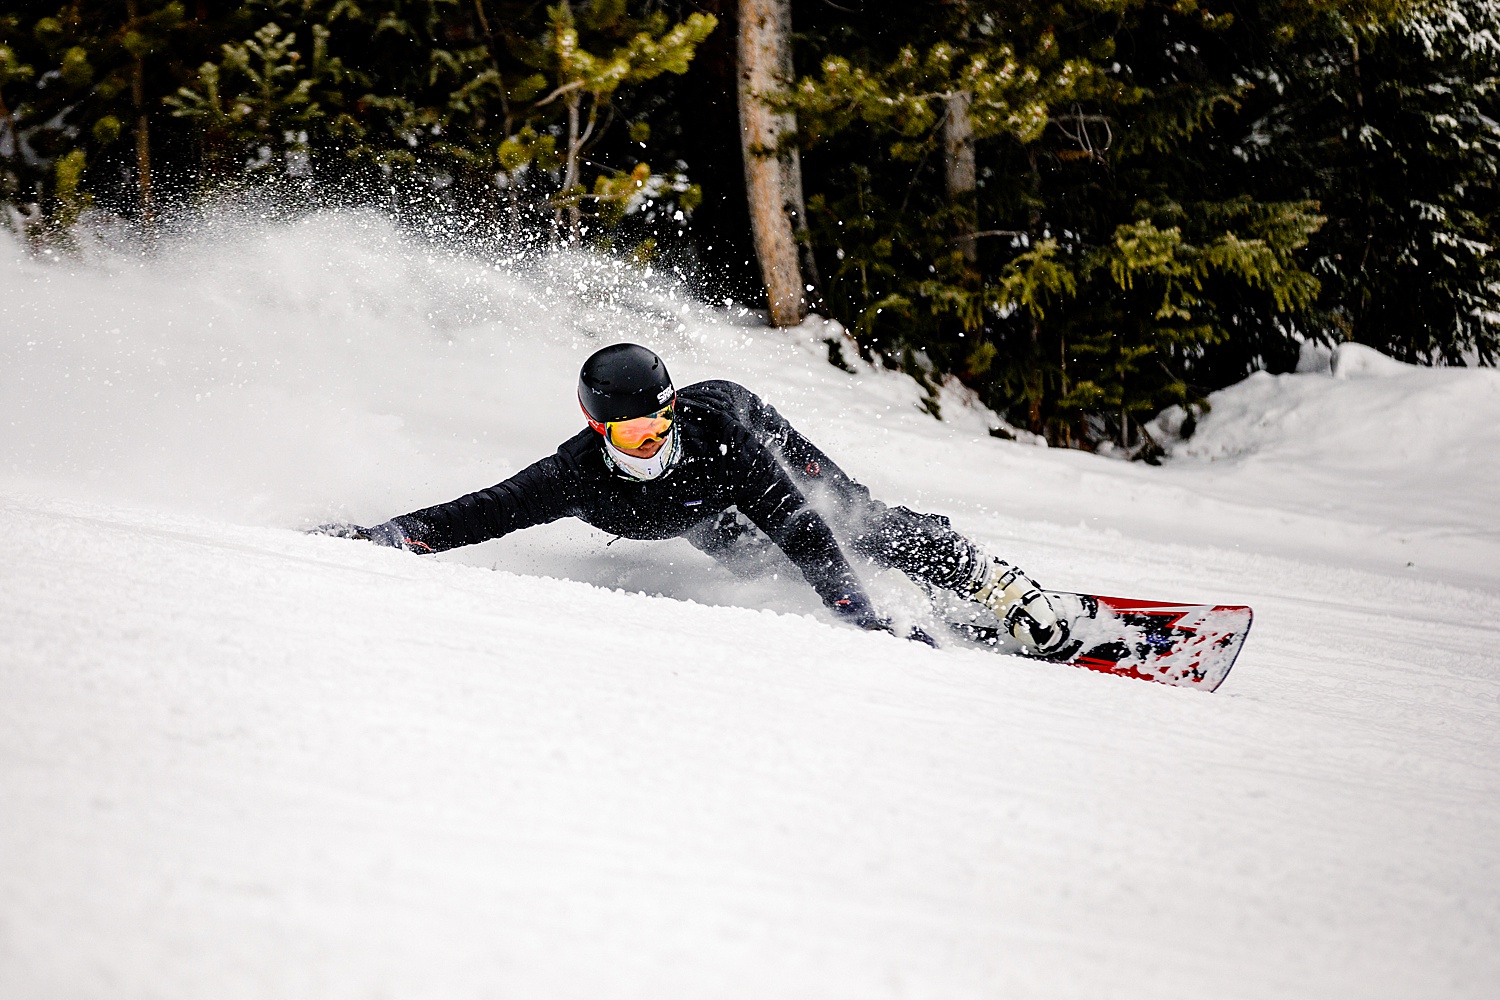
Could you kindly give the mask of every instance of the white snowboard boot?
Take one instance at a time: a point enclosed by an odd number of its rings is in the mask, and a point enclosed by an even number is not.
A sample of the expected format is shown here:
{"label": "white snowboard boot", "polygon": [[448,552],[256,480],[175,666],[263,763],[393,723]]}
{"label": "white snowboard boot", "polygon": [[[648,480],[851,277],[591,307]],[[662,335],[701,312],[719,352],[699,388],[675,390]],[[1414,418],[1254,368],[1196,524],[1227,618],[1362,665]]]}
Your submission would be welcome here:
{"label": "white snowboard boot", "polygon": [[1018,568],[1000,559],[981,554],[969,584],[969,598],[984,606],[1000,620],[1005,630],[1025,647],[1027,652],[1043,655],[1059,648],[1067,641],[1069,632],[1066,621],[1060,620],[1044,591]]}

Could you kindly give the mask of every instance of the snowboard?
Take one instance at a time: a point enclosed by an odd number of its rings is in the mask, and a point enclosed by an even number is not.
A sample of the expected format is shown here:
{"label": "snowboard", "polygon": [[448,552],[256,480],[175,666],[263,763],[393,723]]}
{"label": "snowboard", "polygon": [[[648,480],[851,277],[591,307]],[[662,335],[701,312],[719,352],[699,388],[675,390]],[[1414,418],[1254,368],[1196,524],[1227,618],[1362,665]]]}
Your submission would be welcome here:
{"label": "snowboard", "polygon": [[[1178,604],[1092,595],[1049,592],[1048,597],[1070,622],[1070,638],[1060,650],[1046,655],[1029,654],[1036,658],[1179,687],[1215,691],[1229,673],[1243,645],[1252,621],[1252,609],[1244,606]],[[962,621],[949,623],[960,636],[1003,652],[1027,655],[1025,649],[996,623]]]}

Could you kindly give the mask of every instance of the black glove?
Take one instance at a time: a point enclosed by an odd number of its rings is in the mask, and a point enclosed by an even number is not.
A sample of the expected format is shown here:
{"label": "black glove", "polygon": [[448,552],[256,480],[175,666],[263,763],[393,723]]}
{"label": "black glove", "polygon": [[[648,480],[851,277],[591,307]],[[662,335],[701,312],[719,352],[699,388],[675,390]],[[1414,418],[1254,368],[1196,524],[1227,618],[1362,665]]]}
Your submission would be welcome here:
{"label": "black glove", "polygon": [[408,536],[403,528],[392,520],[372,527],[365,527],[349,523],[337,522],[321,525],[308,530],[306,534],[325,535],[335,537],[369,541],[375,544],[427,555],[435,551],[430,545]]}
{"label": "black glove", "polygon": [[[883,631],[893,635],[898,635],[890,619],[872,615],[853,620],[856,626],[867,631]],[[937,642],[920,627],[913,626],[904,637],[909,641],[918,642],[933,648],[938,648]]]}
{"label": "black glove", "polygon": [[[835,602],[835,608],[845,620],[856,627],[866,631],[883,631],[893,635],[897,634],[892,622],[889,618],[878,615],[865,597],[859,594],[851,594]],[[919,642],[937,649],[937,644],[922,628],[913,626],[905,637],[910,641]]]}
{"label": "black glove", "polygon": [[924,630],[917,626],[913,626],[906,637],[909,641],[918,642],[926,645],[935,649],[939,648],[935,639]]}
{"label": "black glove", "polygon": [[310,535],[317,535],[371,541],[369,530],[356,524],[340,522],[331,522],[308,529],[304,533]]}
{"label": "black glove", "polygon": [[833,608],[843,620],[863,630],[870,631],[892,631],[890,620],[877,614],[866,597],[859,593],[848,594],[834,602]]}

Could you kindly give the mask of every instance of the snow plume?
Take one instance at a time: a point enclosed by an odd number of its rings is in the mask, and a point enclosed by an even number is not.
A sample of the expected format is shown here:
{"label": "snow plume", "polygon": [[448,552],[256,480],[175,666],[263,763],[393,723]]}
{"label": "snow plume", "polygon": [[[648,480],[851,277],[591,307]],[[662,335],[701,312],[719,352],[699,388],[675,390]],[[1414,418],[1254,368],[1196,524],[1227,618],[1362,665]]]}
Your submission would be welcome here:
{"label": "snow plume", "polygon": [[500,253],[481,257],[405,234],[383,215],[348,210],[271,223],[224,211],[168,236],[149,254],[95,247],[83,261],[34,261],[13,244],[4,245],[3,294],[13,335],[0,347],[5,415],[12,429],[0,446],[0,468],[14,482],[273,522],[344,513],[367,518],[405,500],[394,492],[428,482],[439,491],[498,478],[535,449],[537,440],[560,439],[576,423],[567,405],[576,357],[610,338],[662,339],[680,333],[651,306],[674,293],[665,285],[591,259],[536,261]]}
{"label": "snow plume", "polygon": [[642,341],[671,357],[679,383],[704,374],[732,375],[745,326],[758,321],[742,309],[709,309],[669,277],[590,253],[525,255],[414,236],[374,211],[327,212],[268,222],[250,212],[224,210],[204,215],[164,237],[151,253],[97,244],[80,260],[33,259],[12,242],[0,243],[0,295],[8,335],[0,346],[0,410],[9,432],[0,441],[0,474],[11,487],[151,504],[267,523],[292,523],[322,517],[378,518],[496,481],[547,451],[581,425],[573,400],[577,363],[598,346],[618,340]]}
{"label": "snow plume", "polygon": [[[213,208],[178,223],[146,252],[127,240],[89,242],[79,258],[33,257],[13,242],[0,240],[0,304],[7,332],[0,353],[0,490],[171,510],[245,524],[298,528],[333,519],[369,524],[493,484],[543,456],[584,425],[575,400],[577,366],[593,351],[617,340],[643,343],[664,355],[678,385],[716,376],[748,383],[833,445],[862,439],[829,424],[860,416],[866,424],[930,433],[917,383],[845,354],[857,377],[827,365],[828,340],[843,340],[841,327],[815,319],[793,333],[767,330],[760,315],[728,302],[704,304],[674,275],[591,252],[520,250],[441,231],[416,231],[379,212],[351,210],[295,214],[242,206]],[[672,592],[665,556],[656,575],[621,557],[599,566],[605,537],[573,523],[510,543],[506,562],[490,548],[453,557]],[[953,389],[941,396],[948,425],[982,437],[997,420]],[[789,607],[808,609],[798,587]]]}

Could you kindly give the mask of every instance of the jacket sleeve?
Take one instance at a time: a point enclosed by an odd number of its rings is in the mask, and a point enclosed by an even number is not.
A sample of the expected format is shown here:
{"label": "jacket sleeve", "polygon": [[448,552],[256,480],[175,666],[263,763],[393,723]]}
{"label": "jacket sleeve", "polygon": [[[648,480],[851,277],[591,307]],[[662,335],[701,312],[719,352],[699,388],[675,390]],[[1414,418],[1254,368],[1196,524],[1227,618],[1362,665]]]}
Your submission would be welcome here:
{"label": "jacket sleeve", "polygon": [[420,548],[435,552],[490,540],[520,529],[549,522],[574,514],[571,486],[575,478],[555,453],[535,463],[495,486],[447,502],[393,518],[389,523],[399,528],[408,540]]}
{"label": "jacket sleeve", "polygon": [[737,465],[738,493],[735,506],[749,519],[775,541],[801,572],[829,608],[864,625],[864,619],[874,619],[871,605],[826,521],[811,507],[768,450],[746,432],[732,433],[726,442]]}

